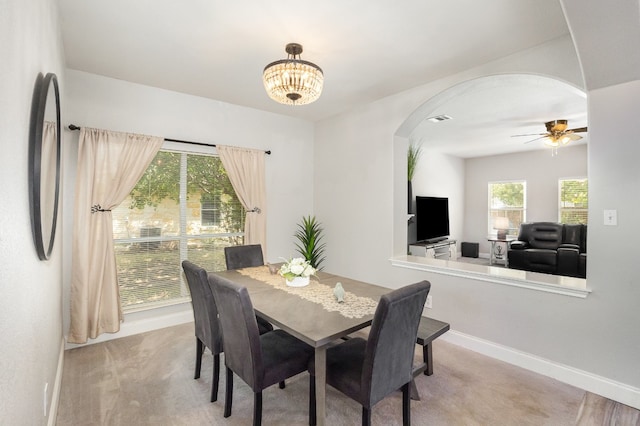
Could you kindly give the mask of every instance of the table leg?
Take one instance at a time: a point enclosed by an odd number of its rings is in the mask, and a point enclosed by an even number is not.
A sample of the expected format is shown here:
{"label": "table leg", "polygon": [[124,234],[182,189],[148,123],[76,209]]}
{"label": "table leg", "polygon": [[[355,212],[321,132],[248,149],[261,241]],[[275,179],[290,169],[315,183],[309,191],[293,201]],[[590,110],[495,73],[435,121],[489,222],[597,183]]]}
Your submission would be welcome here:
{"label": "table leg", "polygon": [[505,267],[507,268],[509,267],[508,256],[508,252],[510,248],[511,242],[512,241],[508,241],[506,244],[506,249],[505,256],[504,261],[505,259]]}
{"label": "table leg", "polygon": [[316,422],[317,426],[325,426],[326,410],[326,347],[317,347],[315,350],[315,370],[316,404]]}
{"label": "table leg", "polygon": [[491,241],[491,245],[490,260],[489,264],[492,265],[493,263],[494,258],[495,254],[495,246],[496,242],[495,241]]}

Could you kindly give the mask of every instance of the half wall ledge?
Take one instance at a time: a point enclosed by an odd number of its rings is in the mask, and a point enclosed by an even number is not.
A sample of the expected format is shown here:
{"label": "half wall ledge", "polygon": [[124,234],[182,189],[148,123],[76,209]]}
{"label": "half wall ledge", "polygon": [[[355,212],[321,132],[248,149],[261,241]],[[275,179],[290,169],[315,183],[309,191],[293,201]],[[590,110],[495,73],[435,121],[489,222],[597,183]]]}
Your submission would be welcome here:
{"label": "half wall ledge", "polygon": [[552,275],[497,267],[472,264],[461,262],[443,260],[407,255],[403,255],[390,258],[392,266],[435,273],[445,275],[459,277],[539,291],[580,298],[585,298],[592,292],[587,286],[587,279]]}

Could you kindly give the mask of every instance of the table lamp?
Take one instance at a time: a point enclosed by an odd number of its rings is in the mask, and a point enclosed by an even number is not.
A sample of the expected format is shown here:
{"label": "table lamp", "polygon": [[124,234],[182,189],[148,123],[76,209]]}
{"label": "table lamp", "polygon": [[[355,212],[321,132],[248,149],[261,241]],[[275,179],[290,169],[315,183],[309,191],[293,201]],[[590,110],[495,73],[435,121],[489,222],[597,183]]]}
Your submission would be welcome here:
{"label": "table lamp", "polygon": [[509,221],[507,217],[496,217],[494,220],[494,227],[497,231],[497,238],[500,239],[506,239],[509,226]]}

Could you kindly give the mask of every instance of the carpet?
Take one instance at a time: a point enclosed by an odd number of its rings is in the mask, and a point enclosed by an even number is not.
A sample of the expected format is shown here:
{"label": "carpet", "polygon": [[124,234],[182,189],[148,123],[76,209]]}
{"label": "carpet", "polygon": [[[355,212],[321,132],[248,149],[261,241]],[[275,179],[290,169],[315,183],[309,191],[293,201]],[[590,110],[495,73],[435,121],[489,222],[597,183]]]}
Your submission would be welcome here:
{"label": "carpet", "polygon": [[[254,399],[251,390],[237,376],[234,382],[233,416],[225,419],[223,415],[225,378],[222,373],[218,402],[209,403],[212,369],[212,355],[207,351],[203,358],[201,378],[194,381],[195,341],[192,323],[150,332],[66,351],[57,421],[57,425],[251,425]],[[410,402],[413,425],[547,425],[551,426],[568,425],[639,425],[637,411],[557,381],[476,353],[441,340],[436,340],[433,345],[434,359],[434,375],[417,377],[416,384],[422,400]],[[263,425],[308,425],[309,376],[305,373],[287,380],[285,390],[274,386],[263,391]],[[357,425],[361,424],[361,407],[332,388],[327,386],[327,425]],[[402,424],[401,396],[399,392],[378,403],[373,409],[372,424],[388,426]],[[416,347],[416,357],[421,357],[420,347]],[[620,423],[621,414],[629,423]]]}

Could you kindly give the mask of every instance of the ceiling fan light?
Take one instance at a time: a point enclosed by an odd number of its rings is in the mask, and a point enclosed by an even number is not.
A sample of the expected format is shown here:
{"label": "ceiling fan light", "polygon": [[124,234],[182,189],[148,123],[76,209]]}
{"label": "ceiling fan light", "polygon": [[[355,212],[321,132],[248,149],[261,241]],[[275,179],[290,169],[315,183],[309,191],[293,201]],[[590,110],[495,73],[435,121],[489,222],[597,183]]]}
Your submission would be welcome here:
{"label": "ceiling fan light", "polygon": [[551,137],[547,137],[546,139],[545,137],[544,145],[548,146],[549,147],[557,147],[560,145],[557,139]]}
{"label": "ceiling fan light", "polygon": [[299,59],[303,49],[301,45],[294,43],[288,43],[285,50],[288,54],[288,58],[270,63],[264,68],[263,75],[263,81],[265,89],[270,98],[279,103],[291,105],[300,105],[312,103],[320,97],[323,87],[323,82],[324,78],[322,69],[313,63]]}

